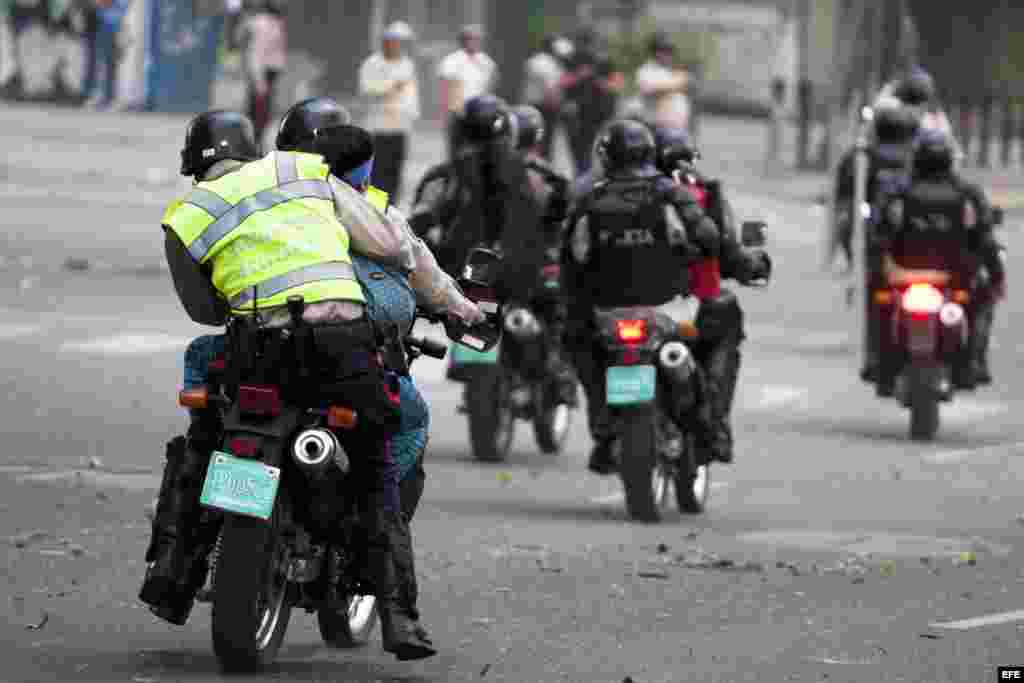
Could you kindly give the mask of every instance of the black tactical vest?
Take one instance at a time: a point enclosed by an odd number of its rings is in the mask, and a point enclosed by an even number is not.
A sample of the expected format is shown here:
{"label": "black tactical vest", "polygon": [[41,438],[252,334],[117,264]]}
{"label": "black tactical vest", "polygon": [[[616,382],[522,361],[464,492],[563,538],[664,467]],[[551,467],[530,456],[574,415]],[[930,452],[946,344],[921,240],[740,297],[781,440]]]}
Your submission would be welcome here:
{"label": "black tactical vest", "polygon": [[963,217],[967,196],[948,180],[917,180],[902,194],[903,218],[893,237],[891,250],[894,260],[904,268],[960,271],[965,266],[968,253],[967,232]]}
{"label": "black tactical vest", "polygon": [[686,235],[669,235],[669,227],[665,217],[666,198],[653,179],[611,180],[597,187],[589,198],[587,216],[590,235],[590,249],[587,261],[583,268],[585,281],[592,304],[599,307],[652,306],[664,304],[676,296],[687,293],[685,246],[678,244]]}

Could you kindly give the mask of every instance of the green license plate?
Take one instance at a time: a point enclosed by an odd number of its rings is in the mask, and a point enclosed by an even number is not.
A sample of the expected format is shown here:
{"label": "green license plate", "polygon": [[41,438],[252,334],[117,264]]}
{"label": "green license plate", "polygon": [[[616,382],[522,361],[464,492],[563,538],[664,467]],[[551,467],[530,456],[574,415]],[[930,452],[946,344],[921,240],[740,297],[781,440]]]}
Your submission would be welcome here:
{"label": "green license plate", "polygon": [[453,365],[466,364],[496,364],[498,361],[498,344],[488,352],[479,352],[460,344],[452,344],[453,353],[451,357]]}
{"label": "green license plate", "polygon": [[215,451],[211,458],[200,499],[201,505],[233,513],[269,520],[272,513],[280,480],[280,470],[256,460],[245,460],[223,453]]}
{"label": "green license plate", "polygon": [[615,366],[607,368],[606,379],[607,404],[613,406],[646,403],[654,400],[656,391],[656,368],[652,365],[638,365],[634,366]]}

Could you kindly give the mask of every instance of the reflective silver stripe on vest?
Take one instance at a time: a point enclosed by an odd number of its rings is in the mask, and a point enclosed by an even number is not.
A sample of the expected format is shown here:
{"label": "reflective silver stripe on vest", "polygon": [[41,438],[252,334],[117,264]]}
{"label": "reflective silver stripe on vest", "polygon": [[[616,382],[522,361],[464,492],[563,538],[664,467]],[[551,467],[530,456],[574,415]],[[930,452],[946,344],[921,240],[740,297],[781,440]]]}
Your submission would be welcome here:
{"label": "reflective silver stripe on vest", "polygon": [[231,210],[232,205],[216,194],[208,190],[199,188],[193,189],[184,203],[193,205],[205,211],[215,219],[217,219]]}
{"label": "reflective silver stripe on vest", "polygon": [[270,209],[282,203],[296,199],[311,198],[333,201],[333,194],[330,186],[326,180],[301,180],[282,186],[265,190],[244,199],[221,215],[203,231],[189,247],[189,252],[197,262],[202,262],[214,245],[256,212]]}
{"label": "reflective silver stripe on vest", "polygon": [[356,275],[353,267],[349,264],[338,262],[329,262],[300,268],[269,279],[258,284],[256,293],[253,287],[249,287],[230,299],[230,306],[236,309],[252,301],[255,293],[262,299],[267,299],[291,288],[319,281],[332,280],[356,280]]}
{"label": "reflective silver stripe on vest", "polygon": [[299,180],[297,164],[297,159],[293,153],[280,152],[275,155],[277,171],[278,183],[281,185]]}

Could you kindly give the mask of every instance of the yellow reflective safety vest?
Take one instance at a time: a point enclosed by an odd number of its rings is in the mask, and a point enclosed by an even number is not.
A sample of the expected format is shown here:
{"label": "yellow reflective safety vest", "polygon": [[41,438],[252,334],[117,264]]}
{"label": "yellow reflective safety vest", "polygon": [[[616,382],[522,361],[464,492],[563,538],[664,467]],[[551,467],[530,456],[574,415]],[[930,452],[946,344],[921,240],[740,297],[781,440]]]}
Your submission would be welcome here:
{"label": "yellow reflective safety vest", "polygon": [[248,163],[216,180],[197,183],[188,196],[170,206],[162,222],[180,238],[197,262],[212,267],[212,283],[227,299],[233,311],[252,311],[255,305],[261,308],[285,305],[289,296],[302,296],[307,304],[330,300],[366,301],[350,260],[348,232],[336,217],[332,191],[327,179],[329,171],[321,156],[291,152],[272,152],[262,159]]}
{"label": "yellow reflective safety vest", "polygon": [[366,196],[368,200],[377,210],[386,215],[387,209],[389,205],[389,194],[382,190],[374,186],[369,186],[366,191]]}

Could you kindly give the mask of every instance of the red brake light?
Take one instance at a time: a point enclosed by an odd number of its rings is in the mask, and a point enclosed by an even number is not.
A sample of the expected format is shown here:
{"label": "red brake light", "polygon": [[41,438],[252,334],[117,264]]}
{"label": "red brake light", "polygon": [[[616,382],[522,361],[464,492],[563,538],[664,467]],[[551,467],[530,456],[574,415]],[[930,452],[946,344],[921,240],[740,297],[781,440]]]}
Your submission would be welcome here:
{"label": "red brake light", "polygon": [[901,302],[904,309],[910,313],[930,315],[938,313],[944,303],[944,294],[931,284],[917,283],[912,285],[903,293]]}
{"label": "red brake light", "polygon": [[646,320],[640,319],[634,320],[616,320],[616,328],[618,339],[623,342],[630,342],[632,343],[644,341],[647,337]]}
{"label": "red brake light", "polygon": [[558,279],[560,274],[560,264],[550,264],[543,267],[542,274],[545,279]]}
{"label": "red brake light", "polygon": [[282,404],[278,388],[274,386],[243,385],[239,387],[238,400],[240,411],[244,413],[275,416],[282,412]]}
{"label": "red brake light", "polygon": [[256,457],[258,450],[258,443],[254,440],[243,438],[233,438],[228,445],[233,454],[242,457]]}

